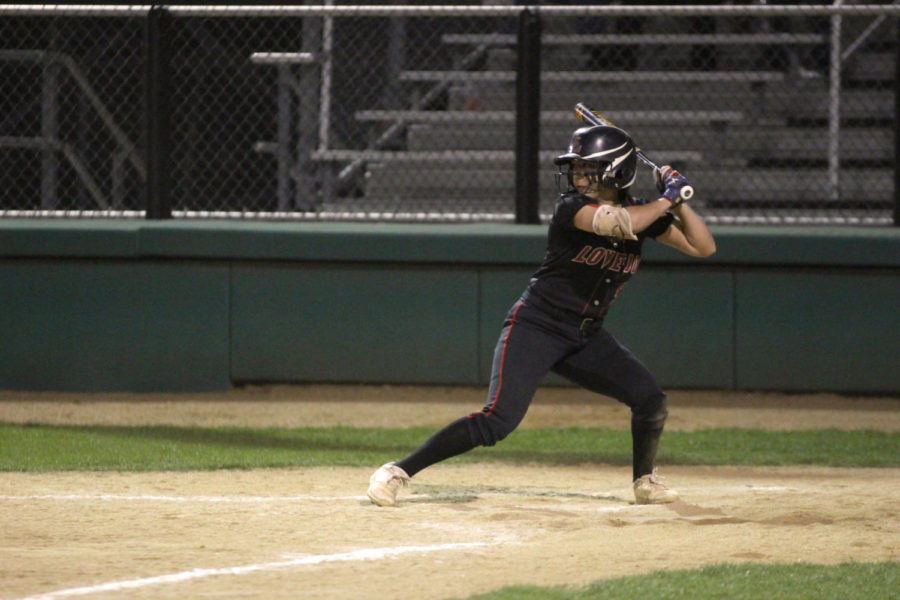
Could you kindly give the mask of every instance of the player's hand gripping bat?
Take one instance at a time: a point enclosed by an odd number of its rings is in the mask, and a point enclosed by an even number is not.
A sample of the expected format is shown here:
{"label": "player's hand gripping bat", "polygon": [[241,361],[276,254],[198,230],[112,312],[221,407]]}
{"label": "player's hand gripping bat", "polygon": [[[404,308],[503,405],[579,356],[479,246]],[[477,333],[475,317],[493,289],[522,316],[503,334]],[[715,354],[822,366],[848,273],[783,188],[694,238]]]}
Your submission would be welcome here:
{"label": "player's hand gripping bat", "polygon": [[[592,125],[616,126],[599,112],[590,108],[581,102],[575,105],[574,112],[577,119],[584,123]],[[656,172],[660,172],[660,168],[643,153],[640,148],[636,147],[635,149],[637,157]],[[688,200],[694,195],[693,186],[687,185],[680,188],[680,195],[683,200]]]}

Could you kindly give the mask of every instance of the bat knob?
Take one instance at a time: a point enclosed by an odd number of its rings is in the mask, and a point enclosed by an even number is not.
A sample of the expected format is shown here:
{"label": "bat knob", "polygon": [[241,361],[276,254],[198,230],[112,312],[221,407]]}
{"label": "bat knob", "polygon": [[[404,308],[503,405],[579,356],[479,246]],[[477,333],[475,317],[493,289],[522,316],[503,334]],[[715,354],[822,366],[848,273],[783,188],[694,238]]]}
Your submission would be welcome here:
{"label": "bat knob", "polygon": [[683,200],[688,200],[693,197],[694,193],[693,187],[688,185],[681,188],[680,195]]}

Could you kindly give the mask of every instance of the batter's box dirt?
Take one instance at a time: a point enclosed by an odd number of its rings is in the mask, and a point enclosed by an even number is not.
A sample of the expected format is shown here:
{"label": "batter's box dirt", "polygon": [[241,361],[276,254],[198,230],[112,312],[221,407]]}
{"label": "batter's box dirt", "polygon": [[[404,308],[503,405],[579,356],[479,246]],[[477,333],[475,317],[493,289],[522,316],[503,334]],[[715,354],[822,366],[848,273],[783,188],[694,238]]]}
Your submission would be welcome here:
{"label": "batter's box dirt", "polygon": [[[276,599],[366,597],[375,585],[381,598],[408,598],[410,588],[423,600],[461,597],[512,584],[562,585],[661,569],[692,568],[714,563],[746,561],[830,563],[900,559],[900,526],[893,506],[900,492],[900,469],[666,467],[667,480],[685,499],[664,507],[631,504],[628,468],[554,467],[450,463],[419,473],[416,491],[394,508],[380,508],[363,501],[371,468],[328,468],[189,473],[118,473],[0,474],[0,557],[6,574],[2,598],[24,598],[55,592],[94,590],[94,597],[169,599],[242,594]],[[413,573],[397,588],[396,572]],[[504,556],[504,569],[496,569],[496,555]],[[604,496],[585,490],[587,481]],[[797,488],[784,492],[786,478]]]}

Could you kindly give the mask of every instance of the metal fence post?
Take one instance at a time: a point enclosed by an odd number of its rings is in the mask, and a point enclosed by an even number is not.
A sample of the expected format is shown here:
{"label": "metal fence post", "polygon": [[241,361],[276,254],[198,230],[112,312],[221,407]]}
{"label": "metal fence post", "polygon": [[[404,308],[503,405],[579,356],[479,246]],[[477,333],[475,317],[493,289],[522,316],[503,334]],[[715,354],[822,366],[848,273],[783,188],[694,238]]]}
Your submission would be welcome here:
{"label": "metal fence post", "polygon": [[518,26],[518,41],[516,87],[516,132],[515,163],[516,223],[540,223],[539,211],[538,180],[539,175],[540,103],[541,86],[540,80],[541,21],[536,9],[526,9],[519,13]]}
{"label": "metal fence post", "polygon": [[893,226],[900,226],[900,165],[897,164],[900,159],[900,27],[897,27],[897,44],[894,51],[895,55],[894,106],[895,115],[894,124],[894,184],[893,207]]}
{"label": "metal fence post", "polygon": [[57,208],[59,201],[57,194],[59,163],[57,154],[59,137],[58,101],[60,72],[59,65],[51,54],[47,53],[42,62],[41,127],[42,150],[41,157],[41,209],[50,210]]}
{"label": "metal fence post", "polygon": [[[828,155],[829,200],[837,202],[841,199],[840,180],[840,143],[841,125],[840,121],[841,107],[841,41],[842,19],[840,14],[831,15],[830,24],[831,53],[830,62],[829,110],[828,125],[829,134]],[[842,6],[842,0],[835,0],[834,6]]]}
{"label": "metal fence post", "polygon": [[292,76],[290,62],[278,64],[277,99],[276,151],[277,171],[277,207],[279,211],[288,211],[291,207],[291,200],[290,195],[291,183],[290,179],[292,170],[290,146],[291,136],[291,96],[292,92],[291,88]]}
{"label": "metal fence post", "polygon": [[147,144],[146,219],[167,219],[172,217],[171,195],[171,122],[169,42],[171,15],[165,7],[158,5],[153,5],[148,13],[145,38],[146,66],[146,126]]}
{"label": "metal fence post", "polygon": [[326,50],[325,38],[331,35],[331,18],[323,19],[304,19],[302,26],[303,44],[304,52],[321,60],[320,65],[323,74],[321,80],[315,67],[305,65],[300,67],[297,97],[297,108],[296,131],[297,143],[295,154],[295,208],[304,211],[314,211],[316,203],[316,167],[310,158],[316,147],[328,144],[328,127],[325,123],[329,117],[329,104],[330,82],[323,81],[331,75],[326,75],[331,59],[330,50]]}

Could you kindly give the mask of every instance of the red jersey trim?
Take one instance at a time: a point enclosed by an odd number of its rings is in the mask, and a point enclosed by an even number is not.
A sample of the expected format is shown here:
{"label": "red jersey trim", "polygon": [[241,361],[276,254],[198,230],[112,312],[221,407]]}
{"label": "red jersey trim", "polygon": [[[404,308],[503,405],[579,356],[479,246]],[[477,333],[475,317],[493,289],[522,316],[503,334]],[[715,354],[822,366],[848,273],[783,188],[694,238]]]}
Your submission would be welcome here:
{"label": "red jersey trim", "polygon": [[508,349],[508,341],[515,325],[518,313],[521,308],[525,303],[519,302],[514,311],[510,321],[510,325],[503,342],[503,350],[501,354],[500,365],[499,369],[497,390],[487,410],[478,411],[469,416],[470,419],[475,414],[483,414],[486,416],[490,416],[500,396],[503,385],[503,376],[507,347]]}

